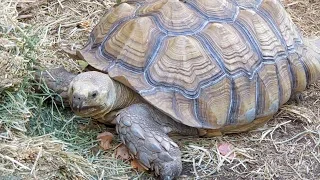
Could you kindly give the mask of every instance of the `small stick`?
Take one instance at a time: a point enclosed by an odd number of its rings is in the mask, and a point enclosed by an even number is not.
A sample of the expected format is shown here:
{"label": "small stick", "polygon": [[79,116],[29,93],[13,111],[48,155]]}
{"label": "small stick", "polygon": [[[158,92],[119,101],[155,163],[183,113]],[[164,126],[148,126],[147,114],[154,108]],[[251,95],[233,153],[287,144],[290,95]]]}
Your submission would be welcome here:
{"label": "small stick", "polygon": [[62,9],[65,7],[63,6],[61,0],[57,0]]}
{"label": "small stick", "polygon": [[8,156],[3,156],[5,155],[0,154],[0,158],[1,157],[10,161],[20,166],[25,169],[30,170],[32,170],[30,168],[26,166],[14,159]]}
{"label": "small stick", "polygon": [[293,168],[286,160],[287,165],[298,175],[300,179],[303,179],[299,173],[297,172],[295,168]]}
{"label": "small stick", "polygon": [[42,155],[42,147],[41,147],[38,153],[35,161],[31,170],[30,174],[34,174],[33,173],[37,165],[38,161]]}

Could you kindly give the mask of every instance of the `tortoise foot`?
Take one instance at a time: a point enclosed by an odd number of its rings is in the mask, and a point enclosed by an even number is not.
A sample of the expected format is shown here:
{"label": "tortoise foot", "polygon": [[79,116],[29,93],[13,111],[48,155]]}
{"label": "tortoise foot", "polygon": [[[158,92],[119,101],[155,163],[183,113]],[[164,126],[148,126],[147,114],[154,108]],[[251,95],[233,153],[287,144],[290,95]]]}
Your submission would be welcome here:
{"label": "tortoise foot", "polygon": [[179,148],[177,144],[173,142],[173,140],[169,138],[163,129],[163,124],[158,122],[159,118],[158,114],[152,108],[147,105],[140,104],[136,104],[122,110],[119,114],[116,119],[117,126],[117,130],[123,143],[127,146],[133,156],[138,159],[141,164],[150,170],[154,170],[156,175],[159,175],[161,179],[165,179],[168,180],[173,179],[179,176],[182,170],[181,153]]}
{"label": "tortoise foot", "polygon": [[[69,85],[76,75],[69,72],[62,67],[58,67],[60,68],[56,68],[43,71],[36,72],[35,76],[35,80],[40,83],[44,82],[47,86],[50,89],[61,96],[64,105],[68,105],[68,91]],[[58,98],[55,98],[56,101],[61,103],[61,99],[57,97]]]}

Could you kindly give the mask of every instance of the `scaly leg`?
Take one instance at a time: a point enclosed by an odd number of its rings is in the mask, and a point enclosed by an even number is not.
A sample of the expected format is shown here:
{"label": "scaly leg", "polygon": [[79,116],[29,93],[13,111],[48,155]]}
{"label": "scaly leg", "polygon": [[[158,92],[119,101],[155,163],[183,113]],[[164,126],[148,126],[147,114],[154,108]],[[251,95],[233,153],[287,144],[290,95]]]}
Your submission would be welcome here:
{"label": "scaly leg", "polygon": [[186,126],[173,120],[158,110],[146,104],[134,104],[120,111],[116,119],[116,127],[122,141],[128,148],[133,155],[139,160],[141,164],[150,169],[155,171],[156,175],[160,175],[160,178],[168,180],[178,177],[182,170],[181,153],[178,146],[167,134],[171,132],[179,133],[183,135],[190,135],[194,136],[198,135],[198,129]]}

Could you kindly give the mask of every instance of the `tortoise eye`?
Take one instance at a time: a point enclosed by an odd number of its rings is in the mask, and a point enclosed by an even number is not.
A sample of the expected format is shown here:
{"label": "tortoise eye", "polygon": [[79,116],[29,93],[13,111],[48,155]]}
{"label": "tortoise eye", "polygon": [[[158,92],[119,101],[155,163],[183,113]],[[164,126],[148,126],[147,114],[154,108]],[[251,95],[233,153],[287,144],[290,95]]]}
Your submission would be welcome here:
{"label": "tortoise eye", "polygon": [[98,92],[94,91],[91,95],[92,98],[96,98],[98,94]]}

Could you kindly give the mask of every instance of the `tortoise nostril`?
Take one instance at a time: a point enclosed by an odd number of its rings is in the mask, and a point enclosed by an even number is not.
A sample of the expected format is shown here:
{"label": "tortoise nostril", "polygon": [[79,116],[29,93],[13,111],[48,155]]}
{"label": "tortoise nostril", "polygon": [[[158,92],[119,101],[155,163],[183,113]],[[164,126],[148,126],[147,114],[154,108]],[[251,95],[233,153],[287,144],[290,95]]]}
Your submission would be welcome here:
{"label": "tortoise nostril", "polygon": [[74,101],[75,100],[79,100],[79,101],[84,99],[85,98],[80,95],[76,94],[74,95],[73,96]]}

